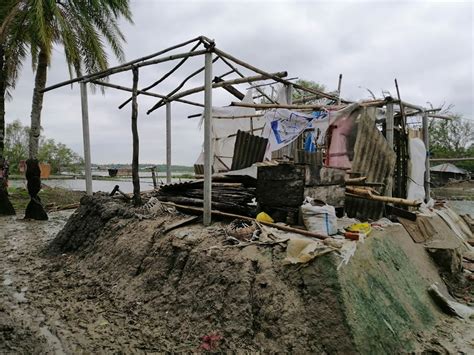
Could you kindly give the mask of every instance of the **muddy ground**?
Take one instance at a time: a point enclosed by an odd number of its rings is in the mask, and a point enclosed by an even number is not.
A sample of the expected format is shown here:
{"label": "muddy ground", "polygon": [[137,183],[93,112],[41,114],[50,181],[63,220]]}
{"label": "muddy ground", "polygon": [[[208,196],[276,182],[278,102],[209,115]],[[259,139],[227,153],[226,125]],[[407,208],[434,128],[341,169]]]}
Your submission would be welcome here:
{"label": "muddy ground", "polygon": [[[53,212],[48,222],[24,221],[9,217],[0,218],[0,330],[0,353],[143,353],[217,350],[226,351],[242,350],[246,351],[340,353],[350,353],[355,351],[334,283],[328,277],[329,255],[305,268],[284,265],[285,247],[281,245],[236,247],[224,245],[227,235],[221,222],[207,228],[196,225],[176,229],[166,233],[167,227],[188,217],[177,213],[165,213],[152,219],[141,218],[113,202],[78,211],[58,236],[72,212]],[[417,349],[439,351],[459,351],[467,353],[473,348],[472,324],[445,317],[431,333],[416,334]]]}

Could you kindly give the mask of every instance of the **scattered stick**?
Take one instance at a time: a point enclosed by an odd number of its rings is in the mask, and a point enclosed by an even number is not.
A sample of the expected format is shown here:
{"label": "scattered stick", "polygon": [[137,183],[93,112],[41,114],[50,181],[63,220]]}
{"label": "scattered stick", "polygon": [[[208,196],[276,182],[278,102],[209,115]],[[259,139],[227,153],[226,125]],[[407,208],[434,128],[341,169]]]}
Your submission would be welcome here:
{"label": "scattered stick", "polygon": [[[288,232],[295,233],[319,239],[325,239],[329,238],[328,236],[312,232],[305,230],[299,229],[273,223],[259,221],[259,223],[264,225]],[[239,219],[245,220],[251,222],[255,222],[255,219],[250,217],[213,210],[211,212],[212,215],[217,216],[228,218]],[[189,211],[195,213],[203,213],[203,209],[198,207],[191,207],[177,204],[169,202],[162,202],[163,204],[172,206],[176,208]]]}
{"label": "scattered stick", "polygon": [[395,204],[408,206],[419,207],[421,204],[421,202],[401,198],[397,198],[384,196],[377,196],[373,194],[370,190],[365,189],[346,186],[346,196],[361,198]]}
{"label": "scattered stick", "polygon": [[171,231],[180,227],[188,225],[193,223],[197,221],[202,217],[199,216],[192,216],[165,227],[164,231],[163,229],[163,234],[165,234]]}
{"label": "scattered stick", "polygon": [[62,211],[63,210],[76,209],[80,206],[80,203],[74,203],[70,204],[59,206],[56,205],[50,206],[47,207],[48,212]]}

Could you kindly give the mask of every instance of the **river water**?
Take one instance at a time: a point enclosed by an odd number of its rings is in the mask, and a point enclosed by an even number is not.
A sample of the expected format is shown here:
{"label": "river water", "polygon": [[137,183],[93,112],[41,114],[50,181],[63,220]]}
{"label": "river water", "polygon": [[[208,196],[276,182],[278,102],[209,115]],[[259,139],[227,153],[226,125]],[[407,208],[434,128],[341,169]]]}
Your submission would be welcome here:
{"label": "river water", "polygon": [[[93,180],[92,185],[94,193],[99,191],[106,192],[111,192],[115,185],[119,185],[121,190],[126,193],[130,193],[133,192],[132,177],[116,177],[118,178],[103,180]],[[79,191],[86,191],[85,179],[81,178],[66,179],[48,179],[42,180],[43,185]],[[145,172],[140,174],[140,187],[141,191],[153,190],[153,182],[150,173]],[[26,187],[26,180],[9,180],[9,186],[14,187]],[[165,184],[166,182],[166,177],[158,173],[157,180],[158,185]],[[188,181],[188,178],[173,178],[172,183]],[[108,176],[105,175],[94,172],[94,176]]]}

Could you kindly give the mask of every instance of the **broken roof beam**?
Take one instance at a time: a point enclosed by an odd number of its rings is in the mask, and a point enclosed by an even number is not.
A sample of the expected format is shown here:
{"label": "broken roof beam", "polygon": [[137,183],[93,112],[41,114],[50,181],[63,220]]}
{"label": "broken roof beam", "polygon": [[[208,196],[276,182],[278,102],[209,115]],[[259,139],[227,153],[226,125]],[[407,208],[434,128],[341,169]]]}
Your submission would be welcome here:
{"label": "broken roof beam", "polygon": [[255,104],[239,102],[231,102],[230,106],[234,106],[250,108],[261,109],[263,110],[268,109],[275,109],[279,108],[288,109],[296,109],[294,110],[303,109],[312,109],[316,110],[335,109],[340,109],[346,106],[326,105],[315,104],[313,105],[298,105],[294,104],[290,105],[286,104]]}
{"label": "broken roof beam", "polygon": [[[140,92],[147,91],[155,87],[165,80],[184,64],[189,58],[190,57],[184,57],[181,61],[164,75],[161,78],[150,85],[146,87],[139,90]],[[123,108],[127,104],[132,101],[132,97],[128,99],[119,106],[119,109]],[[199,40],[199,41],[196,45],[191,48],[190,52],[194,52],[201,44],[201,40]]]}
{"label": "broken roof beam", "polygon": [[[223,88],[225,90],[240,100],[241,100],[246,96],[243,93],[231,85],[224,85]],[[213,81],[215,83],[223,82],[222,76],[218,77],[215,77]]]}
{"label": "broken roof beam", "polygon": [[208,51],[204,49],[198,51],[181,53],[147,61],[143,61],[143,59],[138,59],[131,64],[126,64],[107,69],[103,71],[79,77],[50,86],[40,91],[45,92],[67,85],[77,82],[90,82],[96,80],[98,80],[111,75],[126,71],[131,70],[135,67],[137,68],[161,63],[178,59],[189,57],[197,56],[205,54]]}
{"label": "broken roof beam", "polygon": [[[416,110],[414,111],[408,112],[404,115],[407,117],[419,115],[423,112],[418,111],[420,110]],[[428,109],[424,111],[429,114],[429,113],[433,113],[434,114],[442,110],[442,108],[438,108],[434,109]]]}
{"label": "broken roof beam", "polygon": [[[99,80],[93,80],[95,81],[90,81],[94,84],[100,85],[102,86],[133,93],[133,89],[118,85],[105,82],[97,81]],[[167,97],[164,95],[153,93],[148,92],[140,90],[137,90],[137,93],[139,93],[143,95],[150,96],[163,99],[163,98]],[[204,107],[204,105],[203,104],[191,101],[179,99],[175,100],[175,101],[186,104],[200,107]]]}
{"label": "broken roof beam", "polygon": [[[238,75],[242,78],[246,76],[240,72],[236,67],[225,58],[223,57],[218,55],[218,59],[219,58],[230,68]],[[264,91],[258,88],[256,88],[257,91],[268,100],[271,102],[275,102],[276,104],[276,101],[275,101],[267,95],[266,95]]]}
{"label": "broken roof beam", "polygon": [[[195,71],[188,76],[174,89],[170,92],[164,97],[163,98],[165,99],[171,96],[177,92],[192,78],[205,70],[205,68],[204,66],[199,69]],[[212,63],[215,63],[219,58],[220,57],[215,57],[212,61]],[[183,100],[175,100],[179,102]],[[122,108],[124,106],[122,106],[118,108]]]}
{"label": "broken roof beam", "polygon": [[[240,78],[235,79],[212,84],[212,88],[222,87],[226,85],[232,85],[239,84],[256,81],[265,80],[268,76],[281,78],[280,77],[287,76],[287,72],[279,72],[275,73],[248,77]],[[198,87],[181,92],[162,100],[156,104],[146,113],[149,114],[158,108],[164,105],[168,101],[173,101],[189,95],[204,91],[205,86]]]}
{"label": "broken roof beam", "polygon": [[[292,83],[284,79],[277,77],[272,77],[270,73],[268,73],[245,62],[217,48],[213,48],[214,52],[221,57],[224,57],[250,70],[260,74],[268,76],[274,80],[281,83],[288,85],[292,84],[294,88],[306,91],[335,101],[339,99],[338,97],[318,90],[304,87],[295,83]],[[341,100],[342,103],[351,103],[345,100]]]}

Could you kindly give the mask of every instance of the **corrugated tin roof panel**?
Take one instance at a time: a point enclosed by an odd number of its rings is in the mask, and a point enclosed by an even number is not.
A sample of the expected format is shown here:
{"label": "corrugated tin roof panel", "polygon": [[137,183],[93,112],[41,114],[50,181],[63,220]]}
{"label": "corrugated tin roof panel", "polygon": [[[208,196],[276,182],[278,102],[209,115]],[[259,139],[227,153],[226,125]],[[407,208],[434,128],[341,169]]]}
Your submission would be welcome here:
{"label": "corrugated tin roof panel", "polygon": [[[386,195],[387,186],[390,186],[390,180],[393,176],[396,159],[396,154],[390,147],[385,138],[375,125],[373,120],[369,115],[365,109],[358,120],[358,129],[356,141],[354,148],[354,157],[352,163],[351,171],[359,173],[367,178],[365,182],[376,182],[386,184],[378,190],[382,195]],[[372,219],[377,219],[381,217],[383,210],[383,203],[360,198],[346,197],[346,209],[348,216],[364,220],[369,218]]]}

